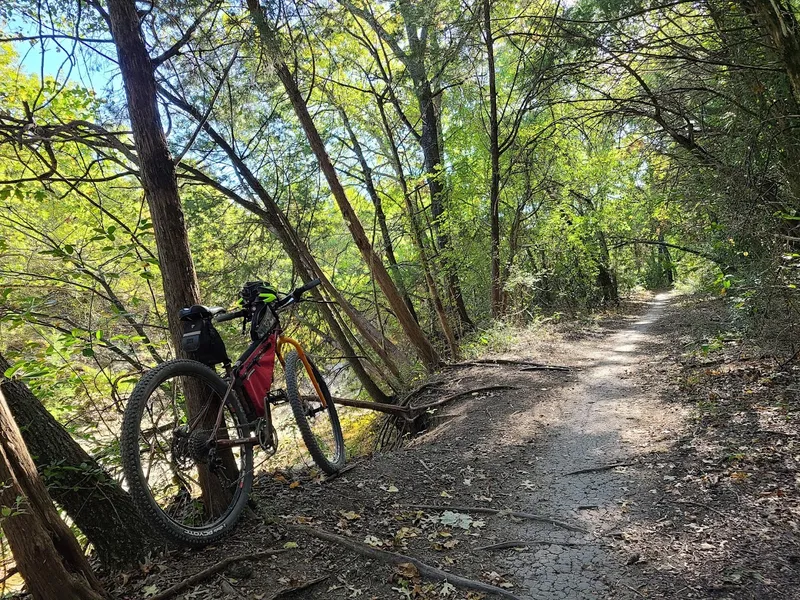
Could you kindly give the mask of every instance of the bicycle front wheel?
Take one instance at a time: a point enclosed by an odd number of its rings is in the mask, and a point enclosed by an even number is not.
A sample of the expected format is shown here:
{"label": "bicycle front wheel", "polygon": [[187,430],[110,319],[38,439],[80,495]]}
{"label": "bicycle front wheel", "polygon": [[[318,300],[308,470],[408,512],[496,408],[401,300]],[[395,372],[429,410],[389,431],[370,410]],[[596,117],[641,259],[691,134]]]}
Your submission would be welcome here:
{"label": "bicycle front wheel", "polygon": [[324,404],[312,382],[305,367],[296,351],[292,349],[285,358],[286,393],[305,445],[317,465],[327,474],[335,474],[344,466],[346,457],[344,440],[336,409],[326,383],[314,364],[308,358],[314,378],[318,383],[324,399]]}
{"label": "bicycle front wheel", "polygon": [[166,362],[146,373],[133,390],[124,414],[120,444],[124,473],[137,508],[159,534],[168,540],[181,545],[202,546],[215,542],[230,532],[244,509],[253,482],[253,446],[245,445],[223,448],[218,446],[219,440],[249,437],[247,420],[234,392],[227,394],[220,424],[215,427],[220,408],[229,386],[210,367],[196,361],[179,359]]}

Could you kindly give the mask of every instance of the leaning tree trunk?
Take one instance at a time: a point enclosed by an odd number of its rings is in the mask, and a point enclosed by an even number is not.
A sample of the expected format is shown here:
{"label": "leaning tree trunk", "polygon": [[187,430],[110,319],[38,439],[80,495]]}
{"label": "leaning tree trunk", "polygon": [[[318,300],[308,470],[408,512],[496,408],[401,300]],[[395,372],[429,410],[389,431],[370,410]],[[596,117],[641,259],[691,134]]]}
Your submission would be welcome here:
{"label": "leaning tree trunk", "polygon": [[382,103],[378,103],[384,132],[390,152],[390,161],[395,171],[400,185],[409,219],[412,238],[417,249],[430,297],[430,301],[448,345],[453,360],[457,360],[459,355],[458,345],[440,296],[437,285],[433,277],[420,227],[417,221],[417,210],[416,203],[411,197],[396,143],[392,135],[391,129]]}
{"label": "leaning tree trunk", "polygon": [[[255,195],[264,204],[262,208],[196,170],[189,170],[195,177],[202,176],[201,180],[219,191],[238,204],[259,217],[267,228],[280,242],[301,277],[308,279],[319,277],[326,291],[332,296],[364,338],[376,352],[390,371],[399,377],[396,363],[406,361],[399,350],[347,301],[325,276],[306,244],[297,234],[286,216],[256,176],[227,140],[204,118],[198,109],[165,89],[161,89],[162,95],[201,124],[203,129],[228,157],[233,167]],[[384,402],[391,400],[367,372],[335,318],[333,311],[324,304],[320,304],[320,310],[353,370],[367,392],[375,401]],[[316,299],[321,300],[316,290],[311,290]]]}
{"label": "leaning tree trunk", "polygon": [[[178,314],[181,308],[199,303],[199,291],[179,195],[175,166],[169,151],[157,106],[157,90],[153,63],[148,53],[141,30],[135,0],[108,0],[107,5],[109,19],[127,99],[127,104],[139,166],[140,177],[148,203],[158,253],[170,333],[176,352],[180,353],[182,329]],[[198,468],[206,511],[215,515],[229,505],[229,494],[202,464]],[[201,394],[188,393],[187,397],[189,414],[199,414],[204,407],[200,402]],[[205,428],[212,429],[214,410],[206,411],[209,422],[200,424]],[[231,456],[223,456],[226,466],[231,463]]]}
{"label": "leaning tree trunk", "polygon": [[[33,456],[51,496],[63,509],[92,544],[102,564],[108,568],[119,568],[132,566],[143,560],[158,546],[147,524],[137,513],[130,497],[70,435],[55,419],[22,382],[5,379],[0,386],[14,419],[22,431],[25,443]],[[9,364],[0,354],[0,374],[10,368]]]}
{"label": "leaning tree trunk", "polygon": [[17,566],[34,600],[100,600],[104,593],[75,537],[59,516],[39,476],[17,425],[13,419],[2,390],[0,390],[0,480],[4,484],[0,488],[0,506],[3,510],[2,527],[9,544]]}
{"label": "leaning tree trunk", "polygon": [[431,372],[442,363],[439,356],[412,315],[382,262],[375,252],[341,184],[319,133],[308,110],[305,100],[285,62],[281,60],[279,44],[274,31],[265,18],[258,0],[247,0],[247,6],[260,34],[262,42],[285,89],[308,140],[309,144],[317,159],[352,237],[371,273],[387,299],[397,319],[426,369]]}
{"label": "leaning tree trunk", "polygon": [[346,111],[341,106],[337,107],[349,136],[353,150],[359,163],[364,179],[365,188],[375,208],[376,217],[381,233],[385,253],[394,280],[416,322],[419,322],[413,303],[404,284],[394,251],[394,246],[391,239],[381,199],[375,187],[372,171],[368,164],[362,147],[352,126]]}

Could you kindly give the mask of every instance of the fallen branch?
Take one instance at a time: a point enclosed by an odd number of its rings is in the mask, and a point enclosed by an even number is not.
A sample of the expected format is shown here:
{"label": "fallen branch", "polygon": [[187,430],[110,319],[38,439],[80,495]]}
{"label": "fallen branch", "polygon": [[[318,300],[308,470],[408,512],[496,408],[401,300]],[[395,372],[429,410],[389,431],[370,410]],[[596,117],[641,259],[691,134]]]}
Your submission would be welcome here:
{"label": "fallen branch", "polygon": [[559,542],[547,540],[513,540],[476,548],[474,550],[486,551],[513,548],[520,548],[535,545],[552,545],[572,547],[590,545],[585,543]]}
{"label": "fallen branch", "polygon": [[351,539],[303,525],[287,525],[287,528],[304,533],[322,540],[338,544],[364,556],[393,565],[398,565],[406,563],[411,563],[421,575],[436,581],[445,581],[457,587],[478,592],[498,595],[515,600],[521,600],[521,598],[501,588],[478,581],[465,578],[442,570],[427,564],[417,559],[405,555],[375,548]]}
{"label": "fallen branch", "polygon": [[462,397],[484,392],[498,390],[515,390],[520,389],[515,386],[503,385],[490,385],[471,389],[459,392],[446,397],[440,400],[420,405],[411,406],[410,409],[414,412],[422,412],[442,405],[453,401]]}
{"label": "fallen branch", "polygon": [[504,515],[509,515],[517,518],[542,522],[549,523],[571,531],[586,533],[590,532],[588,530],[548,517],[525,512],[506,510],[494,509],[483,507],[461,506],[412,505],[409,505],[410,508],[425,510],[468,512],[481,514]]}
{"label": "fallen branch", "polygon": [[636,463],[615,463],[603,466],[602,466],[583,469],[567,473],[564,475],[566,476],[582,474],[598,472],[601,472],[614,469],[618,467],[625,467],[632,466]]}
{"label": "fallen branch", "polygon": [[165,600],[173,596],[187,588],[194,586],[201,582],[222,571],[233,563],[245,560],[258,560],[265,557],[279,554],[289,551],[285,549],[273,549],[254,553],[225,558],[217,563],[183,580],[161,592],[150,597],[148,600]]}
{"label": "fallen branch", "polygon": [[691,505],[703,508],[712,512],[714,512],[723,517],[729,517],[725,513],[715,508],[708,505],[697,502],[684,500],[669,500],[677,504]]}
{"label": "fallen branch", "polygon": [[[332,399],[335,405],[340,405],[371,410],[381,412],[409,420],[412,420],[413,418],[408,409],[402,406],[376,402],[334,397]],[[302,396],[303,399],[309,401],[318,401],[317,396]]]}
{"label": "fallen branch", "polygon": [[341,469],[335,473],[327,476],[322,479],[322,483],[336,479],[342,475],[354,469],[362,463],[357,462],[355,463],[351,463]]}
{"label": "fallen branch", "polygon": [[478,360],[450,364],[445,368],[462,368],[476,366],[499,366],[503,365],[516,366],[521,366],[523,371],[530,370],[548,370],[569,371],[573,369],[563,366],[549,365],[535,362],[504,359],[480,359]]}
{"label": "fallen branch", "polygon": [[271,597],[270,600],[276,600],[280,598],[289,596],[296,592],[308,589],[321,582],[328,579],[330,575],[325,575],[293,587],[288,587],[280,590]]}

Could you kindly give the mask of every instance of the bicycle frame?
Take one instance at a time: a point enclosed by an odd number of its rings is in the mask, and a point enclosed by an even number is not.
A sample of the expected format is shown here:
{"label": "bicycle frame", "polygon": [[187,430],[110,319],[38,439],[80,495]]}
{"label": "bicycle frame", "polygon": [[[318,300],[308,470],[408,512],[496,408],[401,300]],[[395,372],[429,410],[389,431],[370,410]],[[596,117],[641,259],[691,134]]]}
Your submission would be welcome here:
{"label": "bicycle frame", "polygon": [[[258,414],[257,405],[249,395],[243,383],[240,367],[236,367],[228,370],[231,381],[225,396],[220,404],[212,436],[218,448],[230,448],[242,445],[255,445],[260,442],[255,435],[248,438],[226,439],[216,439],[216,432],[222,422],[224,407],[228,401],[228,397],[232,389],[236,388],[245,401],[252,407],[260,419],[272,413],[262,408],[263,414]],[[264,344],[268,343],[273,336],[277,337],[277,341],[268,352],[272,352],[278,359],[284,368],[285,362],[283,356],[282,347],[287,344],[293,347],[297,352],[315,389],[323,407],[327,409],[327,401],[315,376],[310,363],[300,343],[292,338],[280,335],[280,327],[273,333],[250,348],[237,360],[237,365],[245,365],[247,359],[251,356]],[[271,389],[271,380],[267,392]]]}

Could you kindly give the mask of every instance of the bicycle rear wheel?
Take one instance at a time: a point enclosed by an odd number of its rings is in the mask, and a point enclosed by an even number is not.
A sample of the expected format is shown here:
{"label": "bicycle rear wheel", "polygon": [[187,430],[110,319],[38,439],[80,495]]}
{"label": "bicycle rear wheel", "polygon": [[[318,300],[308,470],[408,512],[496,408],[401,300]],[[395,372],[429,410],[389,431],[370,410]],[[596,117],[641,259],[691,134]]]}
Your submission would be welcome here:
{"label": "bicycle rear wheel", "polygon": [[324,406],[297,352],[293,349],[285,357],[286,394],[305,445],[317,465],[327,474],[336,474],[345,464],[345,446],[337,412],[326,383],[314,364],[309,360],[313,374],[321,389],[325,402]]}
{"label": "bicycle rear wheel", "polygon": [[234,391],[228,395],[220,425],[212,439],[219,407],[229,387],[210,367],[196,361],[179,359],[164,363],[146,373],[133,390],[124,414],[121,439],[123,470],[136,506],[157,532],[168,540],[182,545],[201,546],[215,542],[232,530],[247,502],[253,479],[253,446],[248,444],[226,449],[217,447],[217,440],[249,437],[247,420]]}

